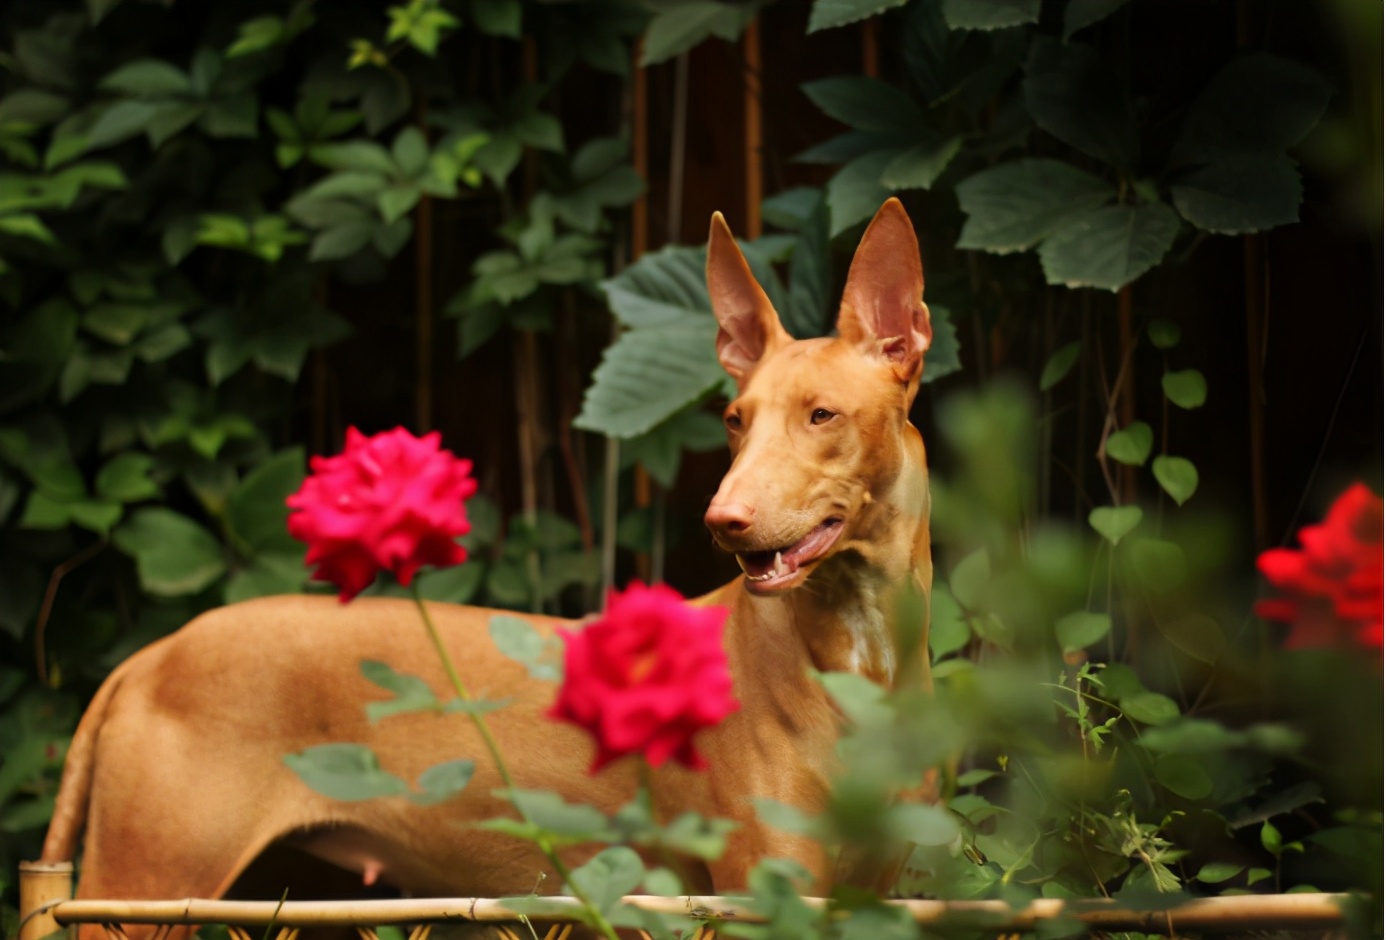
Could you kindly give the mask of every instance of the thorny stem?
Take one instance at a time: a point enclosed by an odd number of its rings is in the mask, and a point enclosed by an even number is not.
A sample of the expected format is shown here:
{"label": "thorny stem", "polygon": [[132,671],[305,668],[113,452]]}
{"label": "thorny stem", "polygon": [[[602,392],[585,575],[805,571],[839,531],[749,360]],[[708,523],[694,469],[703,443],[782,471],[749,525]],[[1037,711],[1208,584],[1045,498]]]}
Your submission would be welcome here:
{"label": "thorny stem", "polygon": [[[581,888],[573,882],[570,870],[559,856],[551,841],[544,835],[534,840],[557,873],[592,918],[595,926],[610,940],[620,940],[612,925]],[[475,701],[464,683],[443,643],[415,582],[411,587],[412,595],[427,631],[452,686],[457,695],[465,702]],[[510,801],[525,823],[532,828],[538,828],[523,806],[513,795],[516,788],[506,763],[483,715],[470,711],[469,716],[488,749],[498,773],[510,796]]]}

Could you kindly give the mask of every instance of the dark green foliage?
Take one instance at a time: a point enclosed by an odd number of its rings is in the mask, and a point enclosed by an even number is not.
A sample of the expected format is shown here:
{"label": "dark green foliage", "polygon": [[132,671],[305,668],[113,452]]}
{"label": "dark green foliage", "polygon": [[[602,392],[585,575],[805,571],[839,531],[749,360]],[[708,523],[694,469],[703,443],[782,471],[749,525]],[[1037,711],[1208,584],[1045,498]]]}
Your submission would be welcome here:
{"label": "dark green foliage", "polygon": [[[563,129],[544,101],[550,86],[519,83],[490,98],[439,50],[457,36],[502,50],[526,33],[543,42],[557,28],[598,66],[622,72],[645,14],[615,2],[533,14],[516,0],[408,0],[399,4],[284,2],[166,5],[75,1],[7,7],[0,20],[6,70],[0,93],[0,477],[0,734],[0,869],[35,855],[79,703],[114,662],[214,604],[306,589],[302,546],[287,536],[285,497],[299,487],[306,469],[298,391],[310,354],[351,334],[351,324],[324,303],[330,282],[375,278],[412,243],[420,201],[460,199],[483,187],[505,200],[525,153],[545,152],[552,184],[502,231],[516,249],[480,258],[467,310],[484,309],[490,327],[547,320],[552,288],[594,283],[604,272],[606,213],[629,203],[643,188],[619,139],[586,141],[569,161]],[[572,523],[547,516],[513,524],[507,539],[480,500],[473,508],[472,563],[420,577],[425,597],[526,606],[597,578]],[[417,786],[435,799],[466,782],[446,768]],[[386,711],[418,706],[418,690],[396,676]]]}

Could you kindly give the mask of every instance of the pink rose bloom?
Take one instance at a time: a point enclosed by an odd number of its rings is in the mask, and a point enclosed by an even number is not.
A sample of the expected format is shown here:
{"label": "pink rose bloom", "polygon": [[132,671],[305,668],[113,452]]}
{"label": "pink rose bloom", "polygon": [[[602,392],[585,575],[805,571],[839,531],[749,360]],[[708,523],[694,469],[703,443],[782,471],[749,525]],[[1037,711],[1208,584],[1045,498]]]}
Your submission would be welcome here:
{"label": "pink rose bloom", "polygon": [[455,540],[470,530],[463,501],[476,492],[476,481],[470,477],[471,463],[442,449],[437,431],[418,439],[401,427],[369,437],[350,427],[344,451],[339,456],[311,458],[309,474],[299,491],[288,498],[290,535],[308,545],[306,564],[316,567],[312,578],[336,584],[345,603],[370,585],[380,570],[390,571],[406,587],[423,565],[445,567],[462,563],[467,553]]}
{"label": "pink rose bloom", "polygon": [[613,591],[604,617],[578,630],[559,630],[565,644],[565,677],[549,717],[576,724],[592,733],[598,747],[591,773],[622,756],[639,753],[654,768],[671,759],[695,770],[707,765],[692,743],[696,732],[716,725],[739,707],[732,693],[732,683],[722,642],[723,626],[728,613],[726,607],[697,607],[687,604],[675,590],[663,585],[646,586],[634,581],[623,594]]}
{"label": "pink rose bloom", "polygon": [[1300,528],[1298,536],[1302,549],[1275,548],[1263,552],[1257,560],[1258,569],[1283,595],[1258,601],[1254,609],[1260,617],[1292,624],[1285,648],[1336,647],[1346,643],[1381,649],[1383,641],[1383,500],[1362,483],[1356,483],[1336,499],[1323,523]]}

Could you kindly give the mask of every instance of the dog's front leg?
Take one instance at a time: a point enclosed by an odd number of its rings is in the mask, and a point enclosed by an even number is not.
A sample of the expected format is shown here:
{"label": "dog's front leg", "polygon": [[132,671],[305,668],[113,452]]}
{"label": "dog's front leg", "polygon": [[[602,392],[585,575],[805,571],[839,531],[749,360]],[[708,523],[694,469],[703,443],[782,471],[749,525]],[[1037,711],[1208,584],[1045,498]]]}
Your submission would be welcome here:
{"label": "dog's front leg", "polygon": [[797,863],[808,873],[809,885],[800,886],[801,892],[816,896],[824,896],[830,891],[832,883],[832,860],[822,845],[810,838],[789,834],[762,823],[752,814],[738,821],[740,825],[729,838],[726,850],[719,859],[708,866],[714,890],[718,894],[739,893],[748,890],[751,872],[760,861],[767,858],[782,859]]}

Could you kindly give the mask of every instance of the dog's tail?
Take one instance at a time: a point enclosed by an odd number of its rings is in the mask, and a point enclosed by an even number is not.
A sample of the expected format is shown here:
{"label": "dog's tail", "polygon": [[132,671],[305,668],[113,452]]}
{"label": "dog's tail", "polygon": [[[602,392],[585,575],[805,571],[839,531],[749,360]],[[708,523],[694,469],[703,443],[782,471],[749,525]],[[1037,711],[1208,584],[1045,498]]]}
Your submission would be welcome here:
{"label": "dog's tail", "polygon": [[53,814],[42,850],[41,861],[47,863],[72,861],[75,857],[78,840],[86,826],[95,762],[95,752],[100,731],[105,721],[110,703],[135,659],[131,658],[123,663],[103,682],[80,721],[68,750]]}

